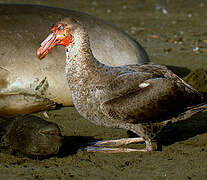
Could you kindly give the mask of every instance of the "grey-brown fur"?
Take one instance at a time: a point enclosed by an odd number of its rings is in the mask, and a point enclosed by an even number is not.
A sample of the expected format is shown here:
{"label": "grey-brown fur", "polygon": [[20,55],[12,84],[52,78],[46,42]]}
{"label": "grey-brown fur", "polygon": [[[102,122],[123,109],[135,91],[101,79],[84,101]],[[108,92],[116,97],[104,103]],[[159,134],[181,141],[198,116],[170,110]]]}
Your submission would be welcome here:
{"label": "grey-brown fur", "polygon": [[56,108],[55,104],[60,104],[64,106],[73,106],[70,91],[66,80],[64,76],[64,65],[65,56],[63,48],[56,48],[53,54],[46,56],[50,63],[43,63],[38,61],[35,52],[41,41],[48,33],[47,29],[64,17],[71,17],[79,20],[86,25],[90,37],[92,50],[97,58],[106,64],[114,66],[126,64],[143,63],[149,62],[148,56],[143,48],[124,32],[117,28],[101,20],[86,14],[79,12],[70,10],[31,5],[0,4],[0,46],[1,50],[0,55],[0,116],[13,116],[19,114],[25,114],[50,109]]}
{"label": "grey-brown fur", "polygon": [[24,116],[19,116],[12,118],[7,119],[3,118],[0,119],[0,143],[1,149],[6,149],[7,152],[14,154],[27,156],[35,158],[39,157],[44,158],[42,157],[47,157],[58,153],[60,148],[62,144],[62,138],[60,130],[56,123],[49,122],[44,120],[38,117],[30,115],[26,115]]}

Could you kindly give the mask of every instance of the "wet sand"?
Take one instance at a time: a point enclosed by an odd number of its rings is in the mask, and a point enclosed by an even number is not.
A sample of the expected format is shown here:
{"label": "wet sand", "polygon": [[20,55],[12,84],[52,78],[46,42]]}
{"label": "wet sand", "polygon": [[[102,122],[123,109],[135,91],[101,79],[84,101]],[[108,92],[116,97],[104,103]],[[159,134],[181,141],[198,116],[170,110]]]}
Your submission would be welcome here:
{"label": "wet sand", "polygon": [[[124,130],[99,127],[82,118],[74,108],[70,107],[48,112],[51,121],[56,122],[60,127],[64,136],[64,145],[62,151],[57,156],[42,160],[34,160],[27,158],[22,158],[0,152],[0,180],[17,179],[17,180],[28,179],[87,179],[92,180],[107,179],[128,179],[159,180],[170,179],[203,180],[207,178],[207,112],[198,114],[185,121],[168,126],[159,134],[158,138],[163,145],[162,151],[158,151],[143,153],[138,152],[113,154],[95,153],[88,153],[85,149],[87,143],[95,140],[106,139],[115,139],[132,136],[132,134]],[[93,0],[78,1],[66,0],[58,1],[58,4],[52,3],[48,1],[34,1],[38,4],[42,4],[68,8],[85,12],[103,19],[123,29],[127,32],[135,39],[141,43],[148,53],[152,62],[166,65],[180,76],[185,78],[190,83],[201,91],[207,91],[207,31],[206,33],[207,15],[206,11],[207,3],[203,0],[195,1],[191,0],[187,1],[181,1],[177,0],[171,1],[167,0],[159,1],[147,0],[149,1],[125,0],[115,1],[107,0],[103,1]],[[143,147],[143,145],[132,145],[131,147],[138,148]],[[36,113],[37,116],[43,117],[42,113]],[[193,70],[194,74],[189,75]],[[201,71],[196,70],[202,68]]]}

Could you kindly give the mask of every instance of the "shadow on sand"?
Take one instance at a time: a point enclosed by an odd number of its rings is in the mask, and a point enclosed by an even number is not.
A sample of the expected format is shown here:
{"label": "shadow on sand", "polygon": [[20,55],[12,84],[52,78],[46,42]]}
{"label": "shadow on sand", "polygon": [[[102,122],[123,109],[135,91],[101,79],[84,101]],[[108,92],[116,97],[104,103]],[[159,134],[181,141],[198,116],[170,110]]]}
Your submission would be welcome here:
{"label": "shadow on sand", "polygon": [[60,150],[60,151],[57,156],[60,157],[65,157],[71,155],[76,154],[79,149],[84,148],[91,142],[97,141],[101,139],[96,139],[90,136],[64,136],[63,139],[63,144],[61,149]]}
{"label": "shadow on sand", "polygon": [[183,141],[200,134],[203,134],[207,132],[207,112],[200,112],[192,117],[183,121],[178,122],[174,124],[170,124],[169,126],[164,127],[160,134],[158,134],[157,139],[161,144],[166,145],[170,145],[176,142]]}
{"label": "shadow on sand", "polygon": [[[157,142],[159,151],[162,150],[162,145],[168,146],[177,142],[186,140],[197,135],[206,133],[207,131],[207,112],[201,112],[197,114],[188,119],[179,122],[173,123],[175,124],[170,124],[163,128],[161,132],[156,136],[155,141]],[[137,135],[130,131],[126,132],[128,133],[129,137],[137,137]]]}

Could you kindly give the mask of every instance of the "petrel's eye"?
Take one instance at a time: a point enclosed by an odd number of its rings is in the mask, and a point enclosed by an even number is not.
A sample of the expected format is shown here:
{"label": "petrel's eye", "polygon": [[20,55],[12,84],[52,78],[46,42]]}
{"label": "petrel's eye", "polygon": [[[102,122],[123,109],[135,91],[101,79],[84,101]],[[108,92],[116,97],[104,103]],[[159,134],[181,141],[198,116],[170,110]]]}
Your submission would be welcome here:
{"label": "petrel's eye", "polygon": [[64,26],[62,25],[57,29],[59,30],[63,30],[64,28]]}

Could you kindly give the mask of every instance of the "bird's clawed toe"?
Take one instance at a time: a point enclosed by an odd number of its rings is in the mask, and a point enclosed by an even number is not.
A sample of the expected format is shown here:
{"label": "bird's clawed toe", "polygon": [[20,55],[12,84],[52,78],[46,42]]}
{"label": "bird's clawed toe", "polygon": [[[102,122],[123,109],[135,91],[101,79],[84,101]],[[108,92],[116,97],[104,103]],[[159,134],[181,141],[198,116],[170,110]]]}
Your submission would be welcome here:
{"label": "bird's clawed toe", "polygon": [[[111,153],[128,152],[144,152],[151,151],[152,149],[151,141],[147,141],[143,138],[139,137],[141,138],[125,138],[117,140],[113,140],[99,141],[91,143],[89,144],[92,146],[88,146],[86,149],[87,149],[87,152],[98,152]],[[145,142],[146,144],[146,148],[142,149],[137,149],[125,148],[121,147],[121,146],[133,143],[139,143],[141,142]]]}
{"label": "bird's clawed toe", "polygon": [[143,138],[124,138],[122,139],[115,140],[111,140],[99,141],[90,143],[90,145],[94,146],[105,147],[118,147],[129,144],[134,143],[146,142],[145,141],[145,139]]}
{"label": "bird's clawed toe", "polygon": [[137,149],[125,148],[119,147],[121,148],[115,148],[99,147],[93,146],[89,146],[86,148],[87,152],[100,152],[109,153],[113,153],[128,152],[146,152],[149,150],[145,149]]}

